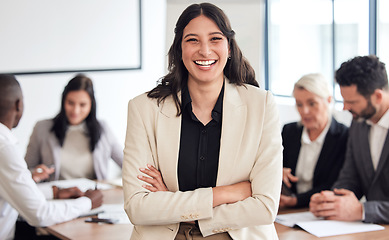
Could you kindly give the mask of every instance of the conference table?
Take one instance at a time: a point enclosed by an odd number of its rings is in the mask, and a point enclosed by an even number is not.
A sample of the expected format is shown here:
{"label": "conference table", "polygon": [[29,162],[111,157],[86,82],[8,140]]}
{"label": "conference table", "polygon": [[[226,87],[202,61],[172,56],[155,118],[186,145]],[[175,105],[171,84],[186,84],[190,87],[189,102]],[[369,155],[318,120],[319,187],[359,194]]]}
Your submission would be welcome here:
{"label": "conference table", "polygon": [[[78,218],[70,221],[45,228],[49,233],[63,240],[104,240],[108,239],[113,240],[126,240],[130,239],[133,227],[131,224],[116,224],[94,223],[85,223],[86,216],[82,218]],[[381,225],[386,228],[383,230],[375,231],[341,235],[319,238],[301,229],[287,227],[281,224],[275,223],[275,226],[280,240],[361,240],[368,240],[372,239],[377,240],[385,240],[389,239],[389,225]],[[105,204],[119,204],[124,202],[122,188],[117,187],[107,190],[103,190],[104,199],[103,200]],[[285,213],[289,213],[301,211],[305,211],[308,209],[302,209],[298,210],[292,209],[287,209],[285,210],[280,210],[280,214]]]}
{"label": "conference table", "polygon": [[[82,217],[70,221],[51,226],[45,228],[45,230],[56,237],[60,239],[67,240],[111,240],[121,240],[125,239],[127,240],[130,238],[133,228],[131,224],[117,224],[95,223],[88,223],[84,221],[90,217]],[[121,187],[116,187],[106,190],[102,190],[103,196],[103,204],[124,204],[123,191]]]}

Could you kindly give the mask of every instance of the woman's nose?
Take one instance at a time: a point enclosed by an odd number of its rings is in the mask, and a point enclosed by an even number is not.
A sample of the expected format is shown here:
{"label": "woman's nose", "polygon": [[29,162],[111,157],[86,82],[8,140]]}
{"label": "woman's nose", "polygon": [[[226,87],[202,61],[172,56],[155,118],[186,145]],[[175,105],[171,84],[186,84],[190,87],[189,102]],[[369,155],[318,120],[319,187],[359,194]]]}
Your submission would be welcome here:
{"label": "woman's nose", "polygon": [[211,52],[210,48],[208,44],[209,43],[202,43],[199,50],[199,54],[205,57],[209,56]]}
{"label": "woman's nose", "polygon": [[78,106],[74,106],[73,111],[74,114],[78,114],[80,111],[80,107]]}
{"label": "woman's nose", "polygon": [[303,106],[302,109],[302,113],[305,114],[309,113],[309,107],[305,106]]}

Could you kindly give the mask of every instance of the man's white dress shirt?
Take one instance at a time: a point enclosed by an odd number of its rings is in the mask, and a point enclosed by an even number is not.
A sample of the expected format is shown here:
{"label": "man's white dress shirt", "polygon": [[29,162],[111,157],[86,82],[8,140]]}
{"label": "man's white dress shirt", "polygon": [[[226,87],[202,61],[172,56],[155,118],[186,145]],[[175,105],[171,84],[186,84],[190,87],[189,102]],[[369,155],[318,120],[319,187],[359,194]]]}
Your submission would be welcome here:
{"label": "man's white dress shirt", "polygon": [[379,121],[375,124],[371,121],[366,119],[366,123],[370,125],[369,139],[369,143],[371,155],[372,160],[374,168],[376,171],[378,165],[381,154],[387,135],[389,128],[389,111],[386,111]]}
{"label": "man's white dress shirt", "polygon": [[52,197],[52,193],[51,189],[43,189],[43,193],[35,183],[32,178],[31,173],[28,169],[25,161],[15,146],[17,141],[10,130],[4,125],[0,123],[0,239],[13,239],[15,227],[15,223],[19,213],[30,225],[37,226],[47,226],[70,220],[75,218],[91,209],[91,200],[86,197],[71,200],[51,201],[47,201],[44,192]]}

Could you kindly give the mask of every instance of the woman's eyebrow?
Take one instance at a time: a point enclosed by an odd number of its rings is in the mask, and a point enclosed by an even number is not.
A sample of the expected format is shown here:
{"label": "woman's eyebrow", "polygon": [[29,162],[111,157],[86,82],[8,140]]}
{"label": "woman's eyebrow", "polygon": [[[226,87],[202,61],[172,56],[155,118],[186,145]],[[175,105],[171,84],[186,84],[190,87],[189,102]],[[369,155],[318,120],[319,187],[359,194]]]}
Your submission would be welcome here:
{"label": "woman's eyebrow", "polygon": [[184,39],[191,36],[199,36],[196,34],[190,33],[186,35],[185,35],[183,39]]}
{"label": "woman's eyebrow", "polygon": [[[208,34],[211,35],[223,35],[223,36],[225,35],[221,32],[212,32]],[[184,39],[191,36],[197,36],[199,35],[192,33],[190,33],[186,35],[182,38]]]}

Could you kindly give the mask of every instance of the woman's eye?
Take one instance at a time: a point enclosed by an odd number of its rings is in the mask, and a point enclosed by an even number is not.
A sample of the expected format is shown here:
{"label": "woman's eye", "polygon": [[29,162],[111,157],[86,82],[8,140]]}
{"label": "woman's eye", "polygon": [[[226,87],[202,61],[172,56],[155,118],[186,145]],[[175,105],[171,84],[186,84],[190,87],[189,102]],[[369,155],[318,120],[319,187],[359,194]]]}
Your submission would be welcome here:
{"label": "woman's eye", "polygon": [[216,41],[221,40],[223,39],[220,37],[214,37],[210,40],[212,41]]}
{"label": "woman's eye", "polygon": [[194,38],[189,38],[191,39],[187,39],[186,42],[196,42],[198,40]]}

